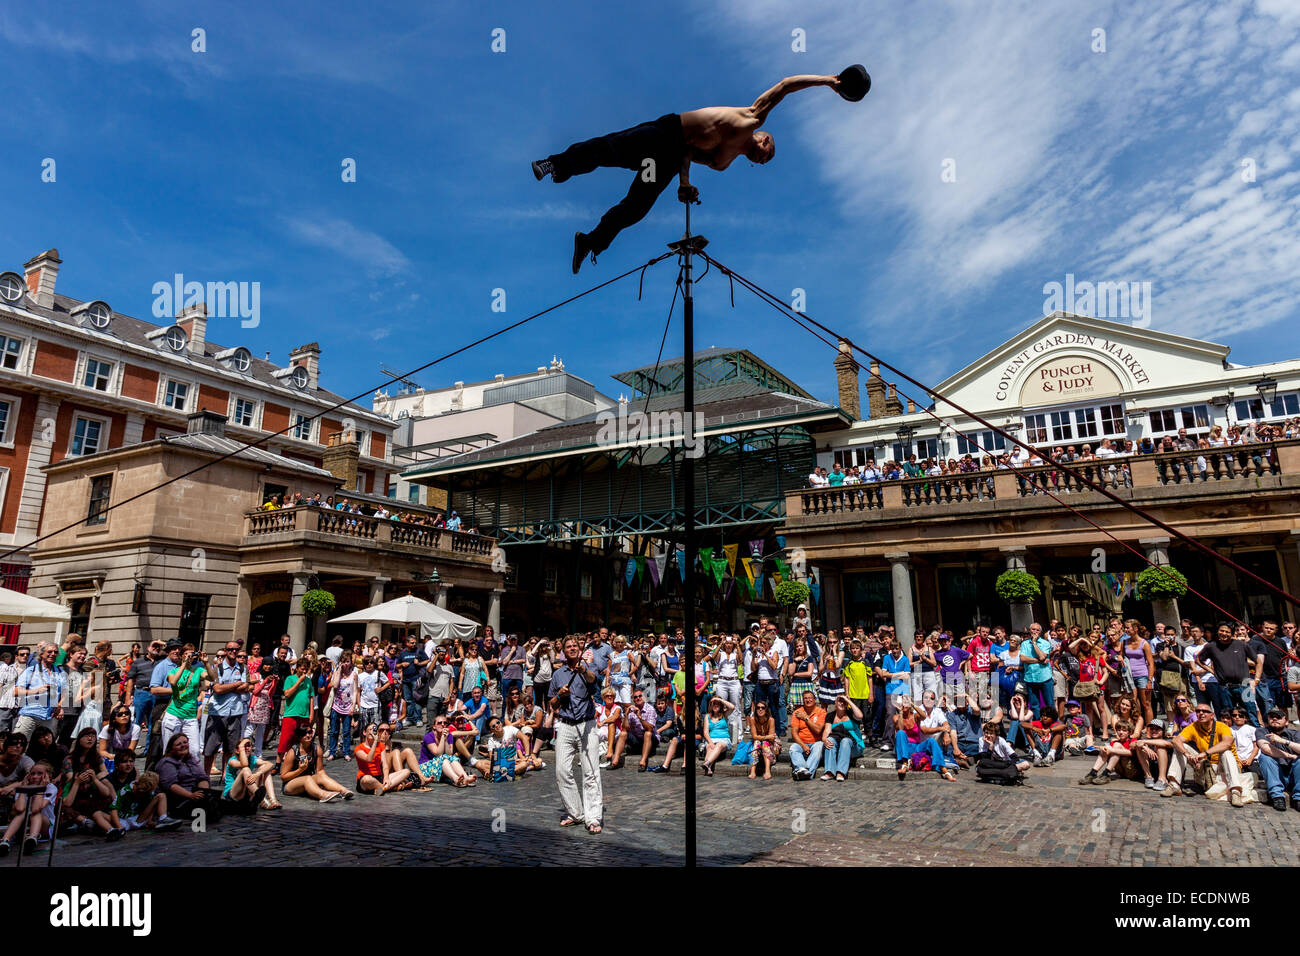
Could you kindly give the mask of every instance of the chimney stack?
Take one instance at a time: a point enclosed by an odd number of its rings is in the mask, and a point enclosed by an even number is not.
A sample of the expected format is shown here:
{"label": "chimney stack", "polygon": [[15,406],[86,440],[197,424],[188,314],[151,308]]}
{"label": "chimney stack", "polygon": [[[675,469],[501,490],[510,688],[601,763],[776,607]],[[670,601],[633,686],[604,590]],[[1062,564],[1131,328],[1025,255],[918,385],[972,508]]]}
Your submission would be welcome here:
{"label": "chimney stack", "polygon": [[907,401],[907,413],[911,414],[915,413],[916,409],[915,404],[913,400],[909,398]]}
{"label": "chimney stack", "polygon": [[206,333],[207,305],[203,301],[184,308],[176,317],[176,323],[186,334],[188,342],[187,349],[192,355],[203,356],[205,347]]}
{"label": "chimney stack", "polygon": [[838,402],[841,409],[849,414],[855,422],[861,419],[858,372],[858,367],[853,358],[850,343],[842,338],[839,343],[839,350],[834,361],[838,390]]}
{"label": "chimney stack", "polygon": [[879,363],[873,360],[870,364],[868,381],[865,386],[868,402],[868,417],[874,419],[886,416],[886,388],[880,373]]}
{"label": "chimney stack", "polygon": [[39,306],[49,309],[53,308],[55,287],[58,273],[61,262],[56,249],[49,249],[25,263],[24,270],[29,293]]}
{"label": "chimney stack", "polygon": [[190,414],[187,418],[187,434],[205,434],[224,438],[227,417],[218,413],[206,410]]}
{"label": "chimney stack", "polygon": [[903,414],[903,407],[901,399],[898,396],[896,383],[889,383],[887,393],[884,404],[884,416],[896,416]]}
{"label": "chimney stack", "polygon": [[312,342],[294,349],[290,354],[290,367],[304,367],[308,374],[308,388],[313,389],[318,388],[319,364],[321,349],[317,342]]}

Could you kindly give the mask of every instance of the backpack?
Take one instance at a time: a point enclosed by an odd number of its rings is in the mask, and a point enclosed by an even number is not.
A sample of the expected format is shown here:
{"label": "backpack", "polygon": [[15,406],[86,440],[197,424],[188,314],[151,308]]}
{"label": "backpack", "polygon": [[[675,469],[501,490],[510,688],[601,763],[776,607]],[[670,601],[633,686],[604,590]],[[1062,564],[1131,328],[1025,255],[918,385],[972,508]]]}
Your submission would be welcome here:
{"label": "backpack", "polygon": [[1018,769],[1013,761],[996,757],[986,752],[977,762],[975,766],[975,773],[977,781],[1008,786],[1024,784],[1024,774]]}

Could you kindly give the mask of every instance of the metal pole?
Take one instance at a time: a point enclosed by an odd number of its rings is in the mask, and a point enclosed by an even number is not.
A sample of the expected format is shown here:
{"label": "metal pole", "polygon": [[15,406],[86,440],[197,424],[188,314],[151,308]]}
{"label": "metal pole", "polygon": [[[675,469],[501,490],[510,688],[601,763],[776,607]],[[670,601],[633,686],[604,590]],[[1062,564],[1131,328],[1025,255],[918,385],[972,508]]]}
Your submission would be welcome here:
{"label": "metal pole", "polygon": [[694,667],[696,615],[695,599],[696,595],[694,564],[695,552],[695,461],[691,447],[686,446],[686,440],[694,441],[694,402],[693,289],[692,255],[703,249],[707,242],[705,238],[691,235],[690,202],[685,201],[685,234],[682,240],[668,246],[682,256],[683,290],[683,360],[685,364],[683,398],[684,453],[682,457],[683,543],[687,565],[684,579],[683,608],[685,697],[684,724],[686,742],[684,761],[686,774],[685,797],[685,855],[687,867],[695,865],[696,819],[696,793],[694,728],[697,703],[694,682]]}

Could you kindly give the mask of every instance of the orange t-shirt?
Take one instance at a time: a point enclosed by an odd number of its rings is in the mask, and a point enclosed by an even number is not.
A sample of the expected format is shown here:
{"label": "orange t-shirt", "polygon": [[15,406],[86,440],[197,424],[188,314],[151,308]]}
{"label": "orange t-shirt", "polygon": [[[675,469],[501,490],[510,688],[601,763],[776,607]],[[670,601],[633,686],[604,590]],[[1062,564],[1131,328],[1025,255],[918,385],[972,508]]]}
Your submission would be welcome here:
{"label": "orange t-shirt", "polygon": [[810,715],[801,707],[792,714],[791,719],[796,741],[806,745],[811,745],[822,739],[823,730],[826,720],[826,711],[815,706]]}
{"label": "orange t-shirt", "polygon": [[364,760],[360,755],[364,745],[357,746],[354,751],[357,763],[357,779],[361,780],[363,776],[368,775],[378,780],[382,780],[383,775],[382,758],[385,749],[383,745],[376,742],[369,760]]}

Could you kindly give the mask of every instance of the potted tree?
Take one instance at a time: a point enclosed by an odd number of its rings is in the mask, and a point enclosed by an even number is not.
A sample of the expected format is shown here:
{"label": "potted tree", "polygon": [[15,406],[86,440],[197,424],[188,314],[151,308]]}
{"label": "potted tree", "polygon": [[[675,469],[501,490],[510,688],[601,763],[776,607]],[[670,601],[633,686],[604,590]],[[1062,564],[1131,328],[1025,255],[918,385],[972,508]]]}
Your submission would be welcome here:
{"label": "potted tree", "polygon": [[808,604],[811,593],[809,586],[796,580],[784,580],[775,587],[775,597],[778,604],[782,606],[787,616],[793,614],[793,610],[801,604]]}
{"label": "potted tree", "polygon": [[1137,579],[1137,590],[1139,598],[1151,602],[1154,623],[1163,623],[1177,634],[1180,626],[1180,618],[1177,601],[1188,593],[1187,577],[1171,565],[1154,565],[1148,567],[1139,573]]}
{"label": "potted tree", "polygon": [[1038,580],[1028,572],[1020,569],[1010,569],[1000,574],[995,583],[995,591],[999,598],[1010,604],[1011,631],[1025,634],[1033,621],[1032,602],[1041,594],[1041,588]]}

